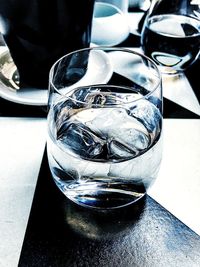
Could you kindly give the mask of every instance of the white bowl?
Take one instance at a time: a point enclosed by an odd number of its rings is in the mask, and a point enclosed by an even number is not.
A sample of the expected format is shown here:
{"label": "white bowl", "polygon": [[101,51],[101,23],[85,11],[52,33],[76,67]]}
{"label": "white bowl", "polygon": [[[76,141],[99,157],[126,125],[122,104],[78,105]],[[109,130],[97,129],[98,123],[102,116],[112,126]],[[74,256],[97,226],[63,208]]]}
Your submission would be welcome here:
{"label": "white bowl", "polygon": [[113,5],[106,3],[100,2],[96,2],[94,8],[93,20],[92,25],[92,29],[91,42],[97,45],[114,46],[121,43],[122,42],[127,38],[130,32],[127,19],[126,17],[120,9]]}

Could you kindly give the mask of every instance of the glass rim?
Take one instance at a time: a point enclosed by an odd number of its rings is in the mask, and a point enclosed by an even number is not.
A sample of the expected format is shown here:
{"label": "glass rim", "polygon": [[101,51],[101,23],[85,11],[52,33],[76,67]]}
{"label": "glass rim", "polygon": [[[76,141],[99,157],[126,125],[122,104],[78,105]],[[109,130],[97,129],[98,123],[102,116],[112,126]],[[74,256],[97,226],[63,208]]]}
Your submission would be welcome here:
{"label": "glass rim", "polygon": [[[158,75],[159,76],[155,76],[159,79],[158,80],[156,84],[151,91],[144,95],[142,95],[136,99],[129,102],[128,101],[123,104],[127,104],[131,102],[135,102],[144,98],[149,98],[147,97],[151,96],[160,86],[162,91],[162,79],[161,72],[158,67],[157,65],[152,59],[145,55],[141,53],[134,50],[132,50],[128,48],[118,47],[99,46],[97,47],[92,47],[84,48],[72,51],[64,55],[57,60],[52,66],[49,73],[49,90],[51,85],[56,93],[62,97],[70,98],[69,94],[75,90],[75,89],[101,86],[104,87],[109,85],[104,83],[100,84],[90,84],[82,86],[78,86],[70,90],[65,94],[61,93],[59,89],[56,87],[52,81],[53,80],[54,70],[57,64],[65,58],[66,58],[76,53],[80,53],[80,52],[96,50],[105,51],[120,51],[130,53],[145,59],[146,60],[150,62],[156,71]],[[120,85],[121,88],[124,88],[131,89],[131,86]],[[112,84],[108,86],[115,87],[117,86],[117,85]],[[86,103],[83,101],[75,100],[82,103]]]}

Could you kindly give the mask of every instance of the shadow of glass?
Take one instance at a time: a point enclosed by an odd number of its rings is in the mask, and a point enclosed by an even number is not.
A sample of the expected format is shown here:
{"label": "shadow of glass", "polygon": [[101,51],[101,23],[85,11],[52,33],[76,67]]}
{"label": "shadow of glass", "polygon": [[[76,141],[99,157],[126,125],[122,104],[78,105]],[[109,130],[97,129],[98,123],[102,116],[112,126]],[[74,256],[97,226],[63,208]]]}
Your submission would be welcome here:
{"label": "shadow of glass", "polygon": [[97,240],[113,239],[125,235],[135,226],[142,215],[146,205],[146,196],[132,204],[128,206],[121,208],[110,210],[101,210],[89,209],[79,206],[72,202],[68,201],[64,203],[65,221],[66,225],[76,234],[88,239]]}

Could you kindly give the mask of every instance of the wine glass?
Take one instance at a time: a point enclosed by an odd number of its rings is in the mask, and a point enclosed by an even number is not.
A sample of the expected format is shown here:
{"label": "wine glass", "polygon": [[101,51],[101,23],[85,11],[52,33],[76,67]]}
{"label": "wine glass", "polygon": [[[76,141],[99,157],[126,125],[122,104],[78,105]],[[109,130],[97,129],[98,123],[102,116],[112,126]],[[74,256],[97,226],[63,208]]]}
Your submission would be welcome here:
{"label": "wine glass", "polygon": [[141,35],[141,45],[145,54],[153,59],[160,67],[162,73],[171,74],[175,74],[184,71],[195,62],[199,55],[200,47],[200,1],[190,0],[178,0],[174,1],[162,0],[152,2],[146,18],[144,24]]}

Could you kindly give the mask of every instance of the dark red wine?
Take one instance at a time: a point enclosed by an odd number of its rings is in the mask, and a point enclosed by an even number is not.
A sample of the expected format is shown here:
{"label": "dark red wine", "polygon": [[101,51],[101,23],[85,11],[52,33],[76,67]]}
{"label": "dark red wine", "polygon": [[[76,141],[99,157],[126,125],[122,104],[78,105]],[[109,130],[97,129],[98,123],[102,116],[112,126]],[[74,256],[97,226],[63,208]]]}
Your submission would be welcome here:
{"label": "dark red wine", "polygon": [[184,70],[194,62],[198,55],[200,50],[200,21],[196,19],[185,16],[177,15],[170,14],[166,15],[152,16],[147,22],[145,27],[142,32],[142,47],[146,55],[150,57],[156,61],[160,65],[166,67],[172,67],[174,70],[179,71]]}
{"label": "dark red wine", "polygon": [[18,70],[20,78],[20,87],[32,87],[47,88],[48,82],[49,71],[52,65],[58,58],[71,51],[90,46],[92,17],[93,13],[94,0],[83,0],[85,1],[75,0],[8,0],[4,1],[0,1],[0,29]]}

